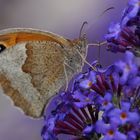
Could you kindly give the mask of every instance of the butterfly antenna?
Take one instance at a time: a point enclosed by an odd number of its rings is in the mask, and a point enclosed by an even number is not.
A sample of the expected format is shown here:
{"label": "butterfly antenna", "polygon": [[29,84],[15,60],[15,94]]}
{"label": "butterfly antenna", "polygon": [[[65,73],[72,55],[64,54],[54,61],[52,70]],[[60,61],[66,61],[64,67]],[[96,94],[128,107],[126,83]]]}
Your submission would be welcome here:
{"label": "butterfly antenna", "polygon": [[82,36],[82,33],[84,28],[87,23],[88,25],[88,22],[86,21],[84,21],[80,29],[79,38],[79,40]]}
{"label": "butterfly antenna", "polygon": [[110,10],[112,10],[116,8],[112,6],[113,7],[110,7],[106,9],[102,12],[100,16],[102,16],[107,12]]}
{"label": "butterfly antenna", "polygon": [[106,9],[99,15],[98,14],[98,18],[97,16],[93,23],[89,26],[87,30],[88,30],[94,25],[95,25],[98,20],[106,13],[111,10],[115,9],[116,8],[112,6]]}

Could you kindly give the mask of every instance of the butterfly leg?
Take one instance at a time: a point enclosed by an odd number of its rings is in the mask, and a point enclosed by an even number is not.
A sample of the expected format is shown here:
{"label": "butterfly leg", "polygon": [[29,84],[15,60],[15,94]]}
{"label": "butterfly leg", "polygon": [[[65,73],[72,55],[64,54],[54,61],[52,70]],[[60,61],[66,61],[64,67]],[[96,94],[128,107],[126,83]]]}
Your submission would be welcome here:
{"label": "butterfly leg", "polygon": [[69,79],[68,80],[67,68],[72,70],[74,73],[74,70],[70,65],[65,62],[63,64],[65,76],[66,82],[65,91],[68,89]]}
{"label": "butterfly leg", "polygon": [[77,52],[80,56],[84,62],[86,64],[91,67],[94,71],[96,71],[96,67],[93,67],[86,59],[78,50],[76,50]]}
{"label": "butterfly leg", "polygon": [[90,46],[94,46],[92,47],[97,46],[99,48],[98,55],[98,65],[100,65],[101,67],[100,60],[101,50],[101,46],[103,46],[107,44],[107,41],[102,41],[104,42],[92,43],[87,45]]}
{"label": "butterfly leg", "polygon": [[68,75],[66,69],[66,65],[67,64],[63,63],[64,71],[66,83],[65,90],[65,92],[68,88],[68,81],[69,83],[68,79]]}
{"label": "butterfly leg", "polygon": [[107,43],[107,41],[102,41],[104,42],[94,43],[86,44],[89,46],[100,46],[108,44]]}

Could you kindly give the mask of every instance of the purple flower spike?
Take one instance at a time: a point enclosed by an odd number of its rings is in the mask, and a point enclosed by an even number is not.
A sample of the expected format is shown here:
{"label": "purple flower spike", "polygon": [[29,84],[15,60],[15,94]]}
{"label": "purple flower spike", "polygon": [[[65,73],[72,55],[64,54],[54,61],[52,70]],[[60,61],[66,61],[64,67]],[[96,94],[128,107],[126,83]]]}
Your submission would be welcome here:
{"label": "purple flower spike", "polygon": [[125,8],[123,15],[121,25],[122,23],[122,27],[123,26],[127,25],[128,22],[135,17],[138,16],[138,13],[140,9],[140,0],[130,0],[128,4],[127,8]]}
{"label": "purple flower spike", "polygon": [[91,69],[84,73],[79,75],[74,81],[71,91],[63,92],[59,94],[57,102],[55,109],[47,119],[45,116],[45,122],[44,126],[42,130],[42,136],[43,140],[60,140],[59,137],[61,135],[66,135],[72,140],[134,140],[138,140],[140,137],[140,67],[135,63],[134,55],[130,52],[126,52],[124,61],[119,61],[105,69],[100,68],[98,71],[94,71]]}
{"label": "purple flower spike", "polygon": [[107,50],[114,52],[114,53],[119,52],[123,53],[129,50],[129,51],[133,52],[136,56],[140,57],[140,0],[130,0],[126,9],[124,10],[122,18],[120,22],[120,23],[115,24],[111,24],[111,25],[109,28],[108,33],[105,37],[108,43],[107,46]]}

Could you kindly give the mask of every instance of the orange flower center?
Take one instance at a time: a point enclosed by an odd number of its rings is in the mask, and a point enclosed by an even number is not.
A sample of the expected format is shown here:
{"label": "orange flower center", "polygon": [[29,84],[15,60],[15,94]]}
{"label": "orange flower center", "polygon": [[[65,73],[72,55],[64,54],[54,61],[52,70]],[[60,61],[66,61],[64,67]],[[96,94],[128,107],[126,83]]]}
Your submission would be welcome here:
{"label": "orange flower center", "polygon": [[113,130],[109,130],[108,133],[108,134],[112,136],[113,134],[114,136],[114,131]]}
{"label": "orange flower center", "polygon": [[103,104],[104,106],[108,105],[108,101],[104,101]]}
{"label": "orange flower center", "polygon": [[92,82],[90,81],[88,84],[89,88],[90,87],[92,86]]}
{"label": "orange flower center", "polygon": [[128,118],[127,117],[127,116],[126,112],[122,112],[121,114],[121,118],[124,119]]}

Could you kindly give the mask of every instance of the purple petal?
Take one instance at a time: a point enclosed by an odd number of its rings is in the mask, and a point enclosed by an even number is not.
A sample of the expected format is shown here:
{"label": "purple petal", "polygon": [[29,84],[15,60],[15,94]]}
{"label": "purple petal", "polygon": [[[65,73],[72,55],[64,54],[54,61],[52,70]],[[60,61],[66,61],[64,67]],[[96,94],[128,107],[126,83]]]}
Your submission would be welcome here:
{"label": "purple petal", "polygon": [[115,24],[116,23],[111,23],[110,27],[109,28],[109,32],[105,37],[107,40],[111,38],[118,38],[118,36],[121,30],[120,25],[119,23]]}
{"label": "purple petal", "polygon": [[87,104],[88,103],[82,102],[76,102],[74,103],[77,108],[84,108]]}
{"label": "purple petal", "polygon": [[90,88],[90,85],[91,81],[87,79],[86,79],[82,81],[81,81],[79,85],[81,88],[85,88],[86,89]]}
{"label": "purple petal", "polygon": [[85,126],[87,127],[83,130],[83,133],[87,134],[92,132],[94,127],[93,126],[93,125],[89,126]]}
{"label": "purple petal", "polygon": [[74,99],[83,100],[85,99],[85,97],[80,91],[76,90],[72,96]]}
{"label": "purple petal", "polygon": [[128,117],[130,122],[137,123],[140,121],[140,115],[138,113],[134,112],[130,112],[129,114],[128,112]]}
{"label": "purple petal", "polygon": [[115,108],[116,109],[111,110],[108,115],[111,117],[119,117],[121,112],[123,112],[119,109]]}
{"label": "purple petal", "polygon": [[136,135],[133,131],[129,131],[131,132],[128,132],[127,137],[128,135],[128,140],[136,140]]}
{"label": "purple petal", "polygon": [[112,99],[112,94],[108,92],[107,92],[104,97],[104,99],[108,100],[109,101],[113,100]]}
{"label": "purple petal", "polygon": [[106,133],[107,130],[109,126],[106,124],[101,120],[100,120],[96,122],[96,127],[95,125],[96,132],[101,133]]}
{"label": "purple petal", "polygon": [[123,111],[129,111],[131,104],[128,102],[121,102],[121,107]]}
{"label": "purple petal", "polygon": [[118,131],[117,131],[115,135],[114,140],[127,140],[127,136],[125,134],[121,133]]}

